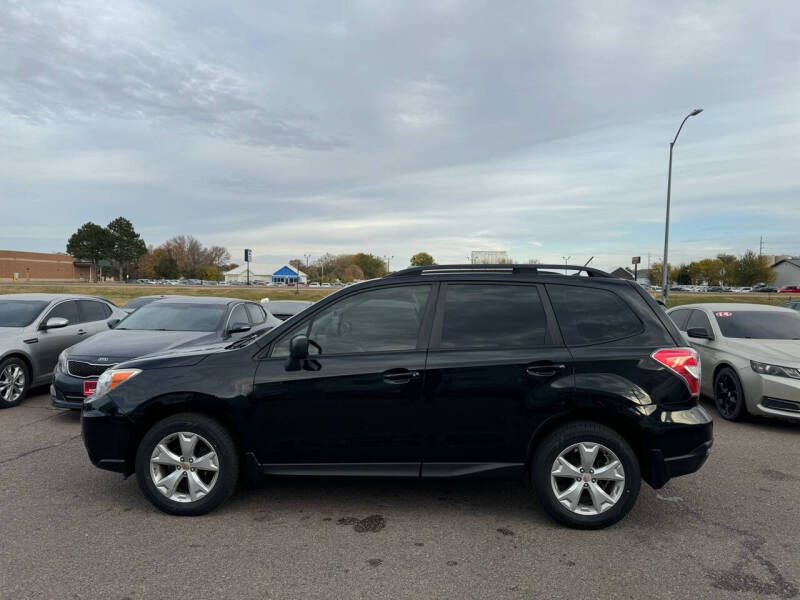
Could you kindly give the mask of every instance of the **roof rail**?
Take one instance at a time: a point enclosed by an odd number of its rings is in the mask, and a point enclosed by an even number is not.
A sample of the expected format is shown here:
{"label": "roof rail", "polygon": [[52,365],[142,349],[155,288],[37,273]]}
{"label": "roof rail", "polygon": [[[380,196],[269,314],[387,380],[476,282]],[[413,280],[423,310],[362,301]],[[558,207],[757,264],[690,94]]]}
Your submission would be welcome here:
{"label": "roof rail", "polygon": [[503,272],[513,274],[523,273],[534,274],[561,275],[565,271],[574,271],[573,276],[585,272],[588,277],[614,278],[609,274],[602,270],[590,267],[577,265],[549,264],[464,264],[462,265],[436,265],[411,267],[387,275],[387,277],[398,277],[420,275],[428,273],[456,273],[468,271],[489,272]]}

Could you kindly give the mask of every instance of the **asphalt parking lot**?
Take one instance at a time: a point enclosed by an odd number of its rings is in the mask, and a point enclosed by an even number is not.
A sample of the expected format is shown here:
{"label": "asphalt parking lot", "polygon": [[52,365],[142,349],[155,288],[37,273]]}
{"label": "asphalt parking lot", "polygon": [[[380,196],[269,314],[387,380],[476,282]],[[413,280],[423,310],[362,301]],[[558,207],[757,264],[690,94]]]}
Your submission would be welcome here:
{"label": "asphalt parking lot", "polygon": [[21,406],[0,412],[0,598],[284,598],[800,598],[800,427],[768,421],[733,424],[717,419],[713,453],[702,471],[673,481],[657,492],[644,485],[637,505],[626,519],[606,531],[584,532],[561,528],[548,519],[529,491],[517,482],[470,480],[433,481],[293,479],[267,480],[254,489],[242,489],[216,513],[198,518],[174,518],[158,512],[140,494],[135,481],[91,467],[80,439],[79,414],[52,408],[42,389]]}

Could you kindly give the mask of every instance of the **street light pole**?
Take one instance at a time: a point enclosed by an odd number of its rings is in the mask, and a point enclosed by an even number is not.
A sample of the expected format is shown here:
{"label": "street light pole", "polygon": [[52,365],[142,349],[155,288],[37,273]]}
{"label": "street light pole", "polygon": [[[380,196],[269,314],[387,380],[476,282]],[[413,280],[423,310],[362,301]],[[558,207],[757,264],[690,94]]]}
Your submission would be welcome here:
{"label": "street light pole", "polygon": [[704,109],[694,109],[682,121],[670,146],[668,174],[668,185],[666,211],[664,251],[662,265],[662,301],[666,304],[668,296],[668,282],[669,278],[668,255],[671,190],[671,181],[673,150],[674,146],[683,127],[688,118],[698,115]]}
{"label": "street light pole", "polygon": [[560,257],[564,260],[565,266],[565,276],[567,273],[567,269],[566,269],[568,262],[571,258],[571,256],[564,256]]}

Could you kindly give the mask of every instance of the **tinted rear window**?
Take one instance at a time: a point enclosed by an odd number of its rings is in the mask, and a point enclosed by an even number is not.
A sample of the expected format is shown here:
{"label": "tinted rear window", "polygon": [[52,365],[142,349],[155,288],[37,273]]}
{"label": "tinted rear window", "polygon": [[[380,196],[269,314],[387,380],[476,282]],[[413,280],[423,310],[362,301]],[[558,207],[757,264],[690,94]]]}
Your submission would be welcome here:
{"label": "tinted rear window", "polygon": [[138,297],[130,300],[123,308],[128,309],[137,309],[143,306],[151,303],[159,299],[159,297]]}
{"label": "tinted rear window", "polygon": [[596,344],[629,337],[643,331],[642,323],[629,306],[616,294],[610,291],[595,288],[561,285],[549,285],[548,289],[562,333],[568,345],[583,345]]}
{"label": "tinted rear window", "polygon": [[679,330],[684,331],[686,330],[687,321],[690,315],[691,310],[687,309],[680,309],[669,312],[669,316]]}
{"label": "tinted rear window", "polygon": [[178,303],[173,304],[161,301],[144,306],[124,319],[116,329],[186,331],[215,331],[227,309],[225,305]]}
{"label": "tinted rear window", "polygon": [[23,327],[29,325],[41,312],[49,303],[41,301],[15,300],[2,300],[0,303],[0,327]]}
{"label": "tinted rear window", "polygon": [[488,284],[448,284],[446,295],[440,348],[491,348],[534,347],[545,344],[547,322],[538,291],[535,286]]}
{"label": "tinted rear window", "polygon": [[714,315],[723,336],[731,338],[769,339],[795,339],[800,340],[800,314],[787,312],[757,311],[715,311]]}

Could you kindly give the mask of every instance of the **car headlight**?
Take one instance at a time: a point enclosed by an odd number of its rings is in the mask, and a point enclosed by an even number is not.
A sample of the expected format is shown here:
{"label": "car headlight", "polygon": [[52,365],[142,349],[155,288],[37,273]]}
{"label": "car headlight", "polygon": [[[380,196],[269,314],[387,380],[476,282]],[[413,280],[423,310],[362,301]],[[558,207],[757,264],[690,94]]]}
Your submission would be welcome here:
{"label": "car headlight", "polygon": [[750,361],[752,370],[759,374],[793,378],[794,379],[800,379],[800,369],[769,364],[754,361]]}
{"label": "car headlight", "polygon": [[140,369],[108,369],[101,374],[97,382],[97,386],[93,395],[88,397],[86,401],[88,402],[103,395],[142,372]]}
{"label": "car headlight", "polygon": [[57,366],[57,370],[64,373],[68,373],[68,364],[67,351],[65,350],[60,353],[58,359]]}

